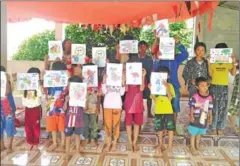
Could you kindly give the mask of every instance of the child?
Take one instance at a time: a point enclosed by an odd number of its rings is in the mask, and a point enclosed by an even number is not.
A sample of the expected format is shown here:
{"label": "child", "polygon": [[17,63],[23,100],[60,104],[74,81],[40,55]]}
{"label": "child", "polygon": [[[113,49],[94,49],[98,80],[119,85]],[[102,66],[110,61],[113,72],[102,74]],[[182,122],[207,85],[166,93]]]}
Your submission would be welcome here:
{"label": "child", "polygon": [[[139,87],[139,85],[127,85],[126,88],[126,94],[124,103],[125,115],[126,128],[127,132],[128,140],[128,149],[131,151],[135,151],[135,152],[139,150],[139,148],[137,145],[137,141],[139,133],[140,126],[143,124],[143,109],[144,111],[143,102],[143,91],[145,87],[145,81],[146,69],[143,68],[142,77],[142,83]],[[137,62],[141,63],[139,59],[137,54],[129,54],[129,58],[128,62]],[[132,124],[134,121],[134,131],[132,131]],[[132,133],[133,133],[134,139],[132,139]]]}
{"label": "child", "polygon": [[[104,152],[108,152],[110,150],[111,144],[112,142],[112,145],[111,151],[116,151],[116,146],[118,138],[119,138],[120,130],[121,113],[122,107],[122,100],[121,96],[125,93],[125,75],[123,75],[122,84],[122,86],[107,86],[106,83],[106,74],[105,74],[103,79],[102,88],[102,92],[105,96],[104,97],[104,121],[105,126],[104,126],[106,134],[106,140],[107,144],[105,148],[103,150]],[[111,139],[112,138],[112,134],[113,134],[113,139],[114,137],[113,144]]]}
{"label": "child", "polygon": [[239,116],[240,100],[240,75],[239,73],[235,76],[234,83],[234,87],[231,100],[230,102],[229,111],[228,109],[229,116],[228,116],[231,123],[234,129],[236,135],[240,134],[239,133],[239,131],[238,127],[235,122],[236,116]]}
{"label": "child", "polygon": [[[60,131],[61,133],[61,144],[60,148],[63,149],[64,149],[65,142],[64,125],[65,117],[65,113],[63,109],[63,106],[64,102],[63,102],[65,94],[68,93],[68,89],[67,88],[59,87],[55,87],[51,88],[48,88],[48,93],[49,97],[48,104],[48,110],[46,118],[46,129],[47,131],[52,133],[53,145],[49,151],[51,151],[57,148],[57,131]],[[65,70],[67,69],[65,64],[64,63],[60,61],[55,61],[52,66],[52,70]]]}
{"label": "child", "polygon": [[[171,102],[174,97],[175,97],[175,93],[173,85],[170,83],[168,83],[168,81],[170,77],[170,70],[166,67],[159,67],[157,70],[157,72],[161,72],[169,74],[168,75],[168,80],[163,81],[164,86],[166,87],[167,95],[165,96],[155,95],[151,95],[152,98],[155,102],[155,116],[154,120],[155,130],[157,131],[159,142],[158,148],[158,152],[160,153],[165,150],[163,138],[163,135],[166,130],[168,131],[169,140],[168,141],[168,146],[167,150],[171,153],[173,138],[173,133],[175,130],[175,124],[173,110]],[[150,83],[149,89],[151,89],[151,85]]]}
{"label": "child", "polygon": [[189,103],[190,107],[190,122],[188,128],[188,130],[191,136],[190,139],[190,149],[193,155],[197,155],[198,153],[199,152],[195,150],[201,150],[200,147],[200,136],[206,134],[206,129],[207,125],[210,125],[212,121],[213,97],[208,93],[209,84],[208,80],[204,77],[198,77],[200,78],[196,78],[196,84],[197,92],[193,94],[191,98]]}
{"label": "child", "polygon": [[[83,135],[85,139],[84,145],[85,144],[91,142],[91,145],[95,147],[97,146],[97,142],[98,132],[98,127],[97,120],[99,112],[100,104],[100,96],[98,91],[98,87],[89,87],[88,90],[87,98],[86,107],[84,111],[83,117],[84,125],[84,130]],[[89,63],[84,66],[89,65],[94,65],[93,63]]]}
{"label": "child", "polygon": [[[10,80],[9,75],[6,75],[7,79],[6,92],[6,96],[3,98],[1,98],[1,118],[0,123],[1,135],[1,151],[5,150],[6,149],[4,143],[4,131],[6,132],[8,141],[7,152],[7,153],[11,153],[12,151],[12,144],[14,136],[16,133],[15,122],[14,117],[15,119],[15,114],[16,108],[13,96],[12,95],[11,84]],[[1,70],[2,72],[6,72],[6,69],[2,66],[1,65]]]}
{"label": "child", "polygon": [[[24,91],[24,95],[22,99],[22,103],[24,107],[25,105],[25,126],[26,140],[28,144],[28,150],[32,150],[35,144],[37,150],[37,148],[39,143],[40,131],[41,130],[40,128],[41,108],[41,92],[40,88],[37,90],[26,90]],[[36,68],[33,67],[28,70],[28,73],[38,73],[40,78],[40,70],[37,68]]]}
{"label": "child", "polygon": [[[80,151],[80,134],[82,133],[83,121],[83,108],[81,107],[69,106],[69,97],[68,93],[65,97],[65,100],[63,108],[66,112],[65,119],[65,126],[66,144],[66,159],[68,159],[68,155],[70,151],[71,139],[72,134],[74,133],[75,137],[76,151],[79,155]],[[78,76],[73,76],[69,79],[69,83],[82,83],[82,79]]]}

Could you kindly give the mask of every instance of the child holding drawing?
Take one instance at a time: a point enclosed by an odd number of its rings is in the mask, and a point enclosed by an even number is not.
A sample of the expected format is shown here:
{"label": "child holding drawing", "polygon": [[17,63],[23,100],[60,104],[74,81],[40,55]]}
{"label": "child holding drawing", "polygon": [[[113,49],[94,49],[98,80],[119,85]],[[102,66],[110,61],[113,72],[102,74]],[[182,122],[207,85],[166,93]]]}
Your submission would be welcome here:
{"label": "child holding drawing", "polygon": [[[174,88],[172,84],[168,82],[170,77],[170,70],[166,67],[159,67],[156,72],[167,73],[168,75],[168,79],[162,82],[166,89],[167,94],[165,96],[161,95],[154,95],[152,94],[151,96],[155,103],[155,114],[154,123],[155,129],[158,135],[159,144],[157,147],[159,153],[166,150],[164,146],[163,135],[166,130],[168,131],[168,149],[167,147],[168,152],[171,152],[173,139],[173,133],[175,130],[175,123],[174,119],[173,110],[171,102],[174,97],[175,97],[175,93]],[[151,89],[151,84],[149,84],[149,89]]]}

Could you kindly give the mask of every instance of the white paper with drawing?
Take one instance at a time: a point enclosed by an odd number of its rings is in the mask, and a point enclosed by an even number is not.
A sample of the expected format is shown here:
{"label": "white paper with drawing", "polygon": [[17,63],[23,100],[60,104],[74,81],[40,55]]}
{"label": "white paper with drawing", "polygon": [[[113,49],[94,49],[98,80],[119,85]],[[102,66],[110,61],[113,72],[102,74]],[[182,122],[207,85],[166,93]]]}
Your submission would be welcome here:
{"label": "white paper with drawing", "polygon": [[85,62],[86,48],[86,44],[72,44],[71,46],[72,56],[71,60],[72,64],[84,64]]}
{"label": "white paper with drawing", "polygon": [[168,19],[162,19],[164,20],[159,20],[155,22],[156,35],[159,37],[169,37],[169,28]]}
{"label": "white paper with drawing", "polygon": [[122,86],[122,75],[123,65],[121,64],[108,63],[107,66],[107,75],[106,84],[112,86]]}
{"label": "white paper with drawing", "polygon": [[92,59],[93,63],[97,65],[99,67],[105,67],[106,63],[106,47],[93,47],[92,50]]}
{"label": "white paper with drawing", "polygon": [[83,66],[82,73],[84,79],[83,82],[87,83],[88,87],[98,87],[98,67],[95,65],[90,65],[86,66]]}
{"label": "white paper with drawing", "polygon": [[175,52],[175,40],[173,38],[163,37],[161,39],[160,37],[160,42],[159,47],[160,53],[161,51],[160,59],[167,60],[174,60],[175,54],[174,56]]}
{"label": "white paper with drawing", "polygon": [[62,59],[63,53],[62,42],[60,41],[48,41],[48,48],[49,48],[48,52],[49,60],[52,61],[56,60],[58,58]]}
{"label": "white paper with drawing", "polygon": [[39,74],[37,73],[18,73],[17,76],[17,90],[37,90],[39,86]]}
{"label": "white paper with drawing", "polygon": [[66,70],[56,71],[52,71],[53,70],[49,71],[45,71],[44,78],[44,87],[66,87],[68,83],[68,75]]}
{"label": "white paper with drawing", "polygon": [[215,48],[211,48],[210,50],[210,54],[211,58],[210,59],[210,63],[232,63],[232,58],[231,58],[233,51],[233,49],[231,48],[221,48],[217,49]]}
{"label": "white paper with drawing", "polygon": [[138,40],[124,40],[120,41],[120,54],[136,53],[138,53]]}
{"label": "white paper with drawing", "polygon": [[70,99],[69,104],[69,106],[74,106],[85,107],[86,102],[87,90],[87,84],[85,83],[70,83],[69,94]]}
{"label": "white paper with drawing", "polygon": [[163,84],[163,83],[161,82],[165,80],[166,82],[168,74],[166,73],[152,72],[151,75],[151,94],[160,95],[164,95],[168,94],[166,92],[166,88]]}
{"label": "white paper with drawing", "polygon": [[126,84],[131,85],[141,85],[142,83],[142,63],[126,63]]}
{"label": "white paper with drawing", "polygon": [[1,97],[5,97],[6,93],[7,79],[6,73],[2,71],[1,72]]}

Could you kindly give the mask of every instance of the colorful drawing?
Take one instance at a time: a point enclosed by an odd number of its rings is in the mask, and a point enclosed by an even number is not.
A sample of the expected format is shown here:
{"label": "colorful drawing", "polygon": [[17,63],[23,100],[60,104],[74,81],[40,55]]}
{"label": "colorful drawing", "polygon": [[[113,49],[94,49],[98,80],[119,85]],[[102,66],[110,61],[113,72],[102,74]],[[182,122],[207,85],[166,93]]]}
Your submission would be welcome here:
{"label": "colorful drawing", "polygon": [[231,48],[218,48],[220,49],[211,48],[210,50],[210,54],[211,58],[210,59],[210,63],[232,63],[232,58],[231,58],[233,51],[233,49]]}
{"label": "colorful drawing", "polygon": [[84,80],[83,80],[86,84],[87,82],[88,87],[97,87],[98,85],[98,67],[96,65],[93,65],[89,66],[83,66],[82,72],[83,78],[84,76]]}
{"label": "colorful drawing", "polygon": [[121,86],[122,84],[122,74],[123,66],[122,64],[118,64],[108,63],[107,66],[107,77],[106,84],[112,86]]}
{"label": "colorful drawing", "polygon": [[63,53],[62,45],[61,41],[48,41],[49,52],[48,50],[48,52],[49,60],[52,61],[56,60],[58,58],[62,59]]}
{"label": "colorful drawing", "polygon": [[39,86],[39,74],[37,73],[18,73],[17,76],[17,90],[37,90]]}
{"label": "colorful drawing", "polygon": [[169,37],[169,29],[168,20],[166,19],[162,20],[159,20],[155,22],[155,27],[157,36],[160,37]]}
{"label": "colorful drawing", "polygon": [[152,72],[151,75],[151,94],[160,95],[166,95],[166,88],[163,84],[162,81],[167,80],[167,78],[168,74],[166,73]]}
{"label": "colorful drawing", "polygon": [[99,67],[105,67],[106,63],[106,47],[93,47],[92,50],[92,59],[93,63]]}
{"label": "colorful drawing", "polygon": [[174,60],[175,54],[175,40],[173,38],[163,37],[161,38],[160,39],[160,43],[159,47],[161,54],[159,58],[165,60]]}
{"label": "colorful drawing", "polygon": [[142,83],[142,63],[126,63],[126,84],[131,85],[141,85]]}
{"label": "colorful drawing", "polygon": [[84,64],[85,62],[86,48],[86,44],[72,44],[71,48],[72,52],[72,64]]}
{"label": "colorful drawing", "polygon": [[120,53],[123,54],[134,53],[138,53],[138,41],[136,40],[124,40],[120,41]]}
{"label": "colorful drawing", "polygon": [[61,70],[63,71],[45,71],[44,78],[44,87],[66,87],[68,83],[68,75],[66,70]]}
{"label": "colorful drawing", "polygon": [[7,80],[6,73],[2,71],[1,72],[1,97],[5,97],[6,93]]}
{"label": "colorful drawing", "polygon": [[85,83],[70,83],[69,94],[70,99],[69,104],[71,106],[76,106],[85,107],[86,102],[87,90],[87,84]]}

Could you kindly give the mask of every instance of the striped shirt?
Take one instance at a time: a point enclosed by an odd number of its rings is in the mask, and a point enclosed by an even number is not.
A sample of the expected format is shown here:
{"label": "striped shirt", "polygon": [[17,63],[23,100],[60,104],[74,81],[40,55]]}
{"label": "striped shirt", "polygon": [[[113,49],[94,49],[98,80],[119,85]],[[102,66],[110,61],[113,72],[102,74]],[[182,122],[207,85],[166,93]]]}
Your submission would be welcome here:
{"label": "striped shirt", "polygon": [[65,121],[65,126],[68,127],[74,127],[79,128],[83,127],[83,108],[81,107],[69,106],[67,112],[66,110]]}

